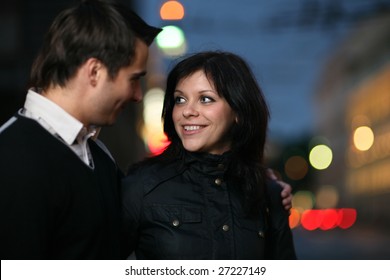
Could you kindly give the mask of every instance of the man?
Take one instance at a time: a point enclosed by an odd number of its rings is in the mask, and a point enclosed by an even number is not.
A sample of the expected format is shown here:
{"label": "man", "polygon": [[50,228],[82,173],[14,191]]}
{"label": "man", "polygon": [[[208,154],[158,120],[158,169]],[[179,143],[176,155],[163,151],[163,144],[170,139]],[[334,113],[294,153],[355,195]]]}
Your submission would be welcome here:
{"label": "man", "polygon": [[138,102],[143,98],[139,79],[145,75],[149,46],[161,29],[149,26],[135,14],[123,6],[95,0],[86,0],[74,7],[63,11],[56,17],[45,38],[42,48],[33,65],[31,73],[31,88],[28,92],[24,107],[0,128],[0,190],[2,227],[1,232],[1,259],[120,259],[120,230],[119,171],[114,162],[94,138],[98,127],[114,124],[118,114],[129,101]]}

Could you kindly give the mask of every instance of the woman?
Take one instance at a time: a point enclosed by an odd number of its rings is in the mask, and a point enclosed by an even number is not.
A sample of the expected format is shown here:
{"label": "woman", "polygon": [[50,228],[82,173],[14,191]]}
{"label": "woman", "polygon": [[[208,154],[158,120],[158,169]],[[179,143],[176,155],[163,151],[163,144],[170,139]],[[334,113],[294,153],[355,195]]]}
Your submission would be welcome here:
{"label": "woman", "polygon": [[193,55],[179,62],[168,75],[163,110],[164,130],[171,143],[161,155],[147,160],[133,167],[124,180],[123,195],[126,254],[134,250],[138,259],[296,259],[291,230],[288,224],[288,214],[281,204],[280,187],[267,179],[263,161],[269,112],[261,90],[247,64],[237,55],[224,52],[205,52]]}

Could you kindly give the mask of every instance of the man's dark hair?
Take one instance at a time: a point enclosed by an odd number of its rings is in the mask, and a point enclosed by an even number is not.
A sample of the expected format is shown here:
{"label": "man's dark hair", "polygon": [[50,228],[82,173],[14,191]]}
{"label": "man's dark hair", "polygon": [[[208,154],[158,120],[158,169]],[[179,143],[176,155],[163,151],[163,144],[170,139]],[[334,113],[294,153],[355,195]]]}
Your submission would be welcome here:
{"label": "man's dark hair", "polygon": [[64,86],[68,80],[74,76],[81,65],[87,60],[92,57],[100,60],[106,67],[111,78],[115,77],[120,68],[131,64],[135,51],[135,38],[141,39],[149,46],[161,29],[148,25],[134,12],[124,5],[100,0],[84,0],[74,7],[62,11],[54,20],[45,37],[42,47],[35,60],[32,67],[30,81],[31,86],[44,89],[55,85]]}

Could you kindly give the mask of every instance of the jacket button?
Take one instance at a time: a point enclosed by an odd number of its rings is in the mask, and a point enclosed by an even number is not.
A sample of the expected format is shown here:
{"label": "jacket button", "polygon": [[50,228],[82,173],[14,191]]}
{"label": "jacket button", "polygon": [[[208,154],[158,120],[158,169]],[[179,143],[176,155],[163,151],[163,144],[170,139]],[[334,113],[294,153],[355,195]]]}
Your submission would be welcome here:
{"label": "jacket button", "polygon": [[214,181],[216,185],[220,186],[222,183],[222,179],[218,178],[216,179],[214,180],[216,181]]}
{"label": "jacket button", "polygon": [[258,233],[258,236],[262,238],[266,237],[265,236],[265,233],[264,232],[260,230]]}
{"label": "jacket button", "polygon": [[222,228],[222,230],[226,232],[229,231],[229,226],[227,225],[223,225]]}
{"label": "jacket button", "polygon": [[172,225],[175,227],[177,227],[181,224],[180,223],[178,219],[176,219],[172,221]]}
{"label": "jacket button", "polygon": [[217,169],[219,170],[223,170],[224,168],[224,164],[221,163],[217,165]]}

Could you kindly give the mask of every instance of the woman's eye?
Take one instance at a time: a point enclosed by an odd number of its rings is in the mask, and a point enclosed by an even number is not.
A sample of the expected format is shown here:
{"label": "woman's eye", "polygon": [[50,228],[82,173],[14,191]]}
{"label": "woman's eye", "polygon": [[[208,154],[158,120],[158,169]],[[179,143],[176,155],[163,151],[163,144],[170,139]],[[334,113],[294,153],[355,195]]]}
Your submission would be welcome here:
{"label": "woman's eye", "polygon": [[175,104],[181,104],[185,102],[185,99],[183,97],[177,96],[179,97],[175,97]]}
{"label": "woman's eye", "polygon": [[215,100],[211,98],[206,96],[202,96],[204,97],[200,97],[202,98],[200,99],[202,103],[210,103],[214,101]]}

